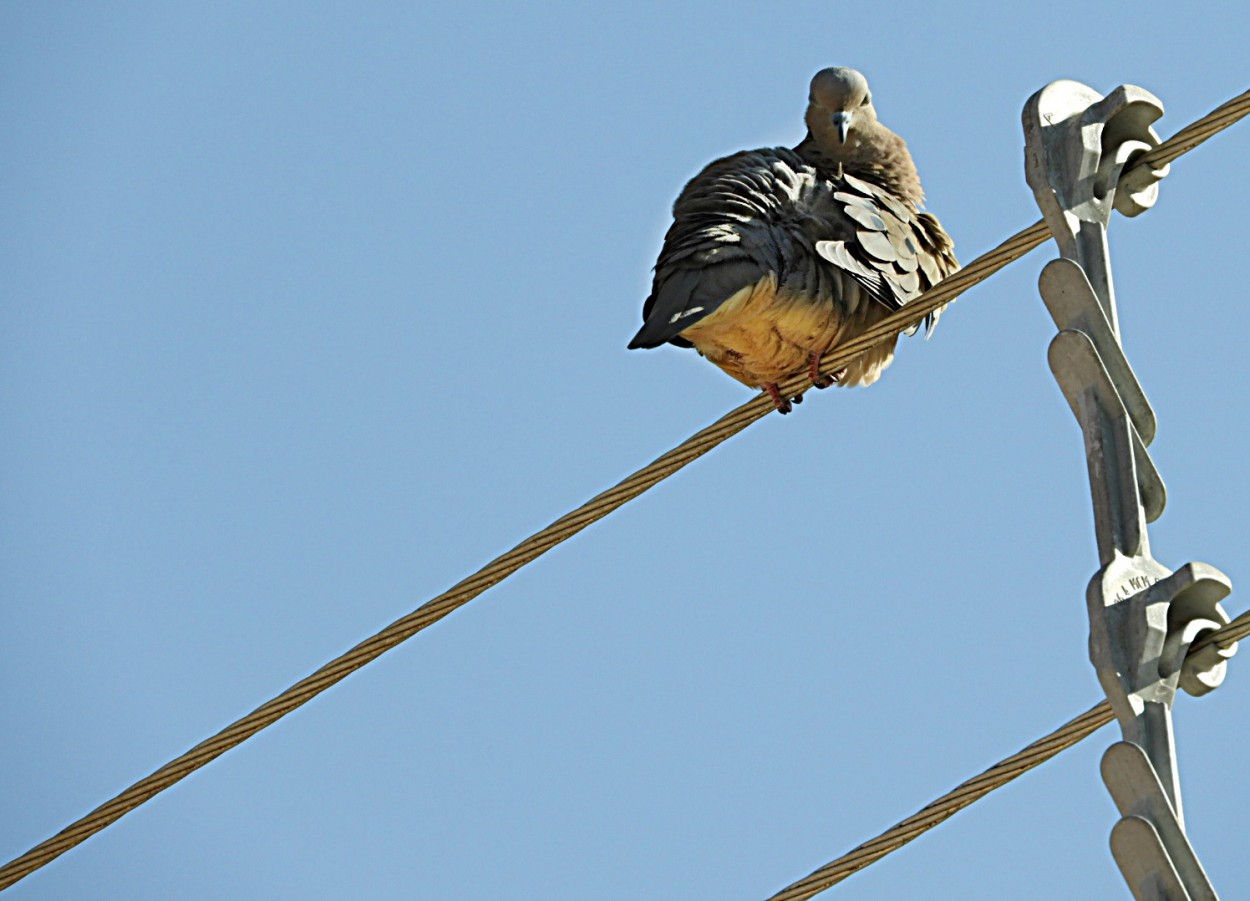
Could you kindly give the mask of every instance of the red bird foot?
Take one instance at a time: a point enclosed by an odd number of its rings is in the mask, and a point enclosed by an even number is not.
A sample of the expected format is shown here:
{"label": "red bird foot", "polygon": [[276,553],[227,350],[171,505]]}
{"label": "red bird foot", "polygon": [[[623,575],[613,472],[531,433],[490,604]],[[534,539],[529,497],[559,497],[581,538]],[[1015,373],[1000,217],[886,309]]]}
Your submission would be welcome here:
{"label": "red bird foot", "polygon": [[801,394],[790,399],[783,397],[775,383],[765,383],[763,386],[773,402],[778,412],[784,415],[792,411],[792,404],[799,404],[803,401]]}
{"label": "red bird foot", "polygon": [[820,374],[820,363],[822,355],[813,353],[809,357],[809,378],[815,388],[824,389],[840,381],[846,374],[846,369],[844,368],[835,373],[824,375]]}

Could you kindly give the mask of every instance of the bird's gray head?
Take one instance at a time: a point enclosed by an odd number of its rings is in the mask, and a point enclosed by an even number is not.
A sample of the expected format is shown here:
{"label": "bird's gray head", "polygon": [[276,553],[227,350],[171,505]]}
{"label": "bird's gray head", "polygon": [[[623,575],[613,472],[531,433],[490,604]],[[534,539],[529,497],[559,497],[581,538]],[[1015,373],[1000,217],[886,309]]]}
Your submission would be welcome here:
{"label": "bird's gray head", "polygon": [[845,144],[854,130],[865,130],[876,123],[876,114],[866,78],[857,70],[845,67],[831,67],[819,71],[812,79],[806,120],[812,135],[821,138],[835,139],[840,144]]}
{"label": "bird's gray head", "polygon": [[806,117],[809,135],[794,149],[807,161],[825,173],[838,177],[848,174],[866,179],[918,205],[923,202],[923,193],[915,166],[903,140],[878,120],[866,79],[860,72],[843,66],[820,70],[812,79]]}

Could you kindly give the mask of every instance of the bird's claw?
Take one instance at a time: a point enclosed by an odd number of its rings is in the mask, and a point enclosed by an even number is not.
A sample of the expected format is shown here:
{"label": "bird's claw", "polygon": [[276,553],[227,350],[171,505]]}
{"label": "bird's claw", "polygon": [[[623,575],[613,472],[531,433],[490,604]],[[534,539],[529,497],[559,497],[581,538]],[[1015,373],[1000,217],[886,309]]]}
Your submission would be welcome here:
{"label": "bird's claw", "polygon": [[812,353],[809,358],[809,378],[814,387],[818,389],[825,389],[838,382],[846,373],[846,369],[844,368],[835,373],[821,374],[820,369],[821,354]]}
{"label": "bird's claw", "polygon": [[792,409],[792,404],[798,404],[802,402],[802,396],[798,395],[790,399],[783,397],[775,383],[768,383],[763,386],[772,400],[778,412],[783,415],[790,413]]}

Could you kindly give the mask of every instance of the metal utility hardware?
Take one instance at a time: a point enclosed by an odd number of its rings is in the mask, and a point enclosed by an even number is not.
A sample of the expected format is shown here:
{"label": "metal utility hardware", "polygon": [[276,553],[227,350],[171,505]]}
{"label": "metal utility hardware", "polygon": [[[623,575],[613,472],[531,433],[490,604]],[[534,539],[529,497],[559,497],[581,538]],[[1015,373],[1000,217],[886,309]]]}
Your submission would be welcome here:
{"label": "metal utility hardware", "polygon": [[1060,332],[1049,345],[1049,365],[1083,431],[1101,567],[1087,587],[1091,659],[1124,735],[1102,758],[1102,776],[1122,816],[1110,835],[1113,854],[1137,901],[1205,901],[1218,898],[1185,835],[1171,714],[1177,686],[1196,696],[1218,687],[1236,646],[1223,650],[1213,643],[1186,659],[1190,644],[1230,621],[1219,602],[1231,592],[1230,579],[1211,565],[1190,562],[1173,572],[1151,557],[1147,526],[1163,513],[1167,492],[1147,450],[1156,433],[1156,417],[1122,349],[1106,231],[1113,208],[1130,217],[1151,208],[1168,167],[1135,166],[1133,161],[1160,143],[1151,125],[1163,112],[1160,101],[1142,88],[1124,84],[1105,97],[1081,83],[1057,80],[1031,97],[1023,110],[1027,178],[1062,255],[1042,271],[1038,288]]}

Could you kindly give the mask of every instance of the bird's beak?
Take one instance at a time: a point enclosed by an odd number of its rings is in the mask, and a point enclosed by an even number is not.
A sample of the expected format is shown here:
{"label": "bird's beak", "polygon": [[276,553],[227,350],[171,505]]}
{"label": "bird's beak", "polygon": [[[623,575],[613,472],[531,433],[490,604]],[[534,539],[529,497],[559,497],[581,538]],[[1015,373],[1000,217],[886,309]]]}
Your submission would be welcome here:
{"label": "bird's beak", "polygon": [[839,137],[841,143],[845,143],[852,123],[853,115],[851,112],[837,112],[832,115],[832,121],[837,130]]}

